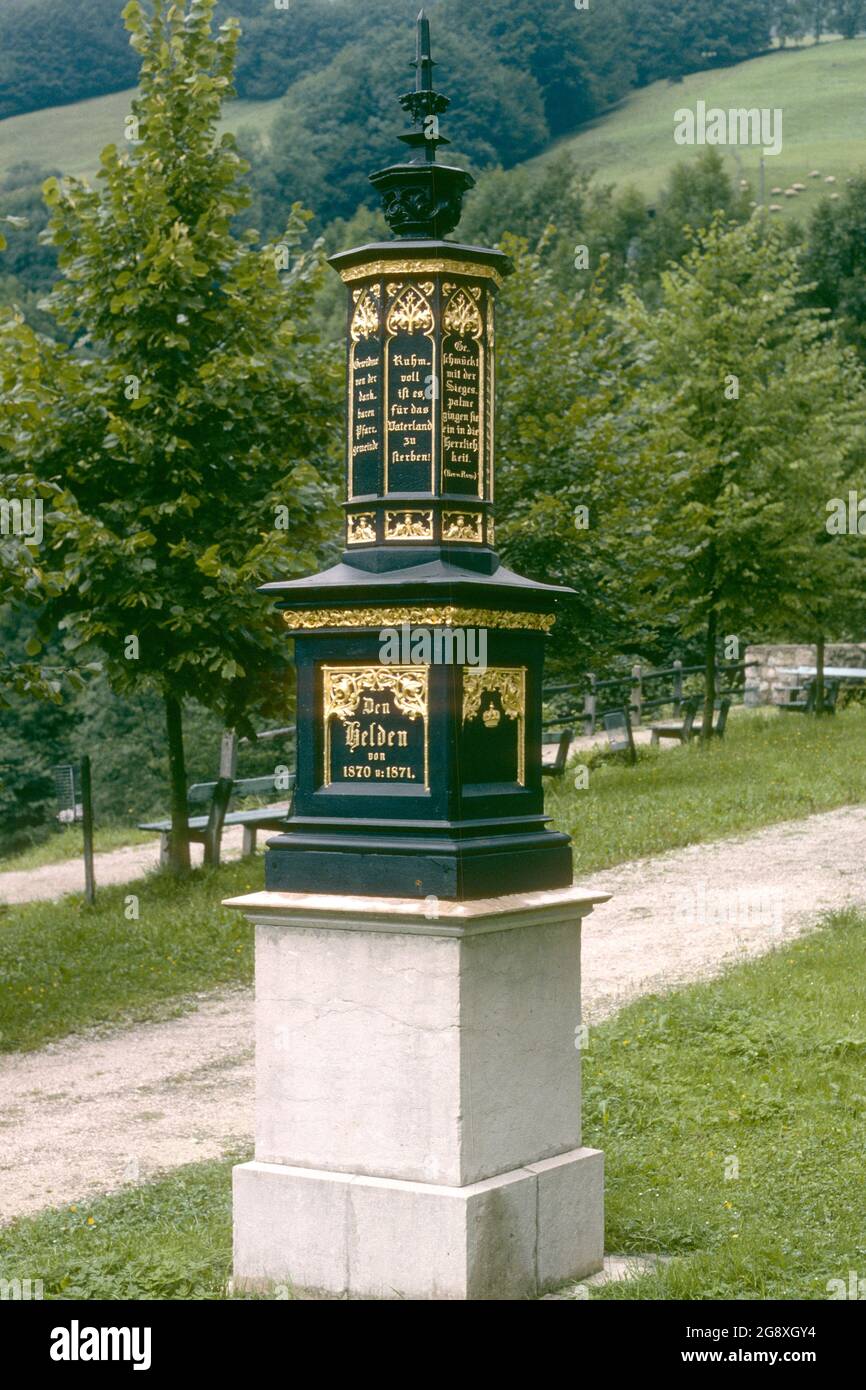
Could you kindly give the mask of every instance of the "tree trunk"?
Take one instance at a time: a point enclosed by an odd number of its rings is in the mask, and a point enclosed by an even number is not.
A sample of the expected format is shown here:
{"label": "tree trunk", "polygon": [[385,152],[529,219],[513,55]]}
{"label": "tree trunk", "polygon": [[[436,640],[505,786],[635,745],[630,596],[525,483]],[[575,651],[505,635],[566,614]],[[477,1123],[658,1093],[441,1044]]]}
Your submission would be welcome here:
{"label": "tree trunk", "polygon": [[165,695],[165,706],[168,746],[172,825],[169,866],[173,873],[182,874],[190,871],[190,855],[188,830],[187,791],[181,704],[174,696]]}
{"label": "tree trunk", "polygon": [[824,678],[825,656],[825,638],[822,632],[818,637],[816,645],[816,673],[815,696],[815,713],[820,716],[825,712],[825,687]]}
{"label": "tree trunk", "polygon": [[716,641],[718,620],[716,610],[711,610],[708,621],[705,643],[705,697],[701,737],[701,741],[704,746],[708,745],[712,735],[712,729],[716,691]]}

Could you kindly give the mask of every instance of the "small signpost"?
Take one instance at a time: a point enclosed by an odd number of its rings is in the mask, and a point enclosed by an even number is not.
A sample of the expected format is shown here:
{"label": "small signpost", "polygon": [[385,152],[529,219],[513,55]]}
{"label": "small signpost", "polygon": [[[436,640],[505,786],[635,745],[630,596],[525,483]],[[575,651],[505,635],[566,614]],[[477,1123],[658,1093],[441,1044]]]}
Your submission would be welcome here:
{"label": "small signpost", "polygon": [[83,832],[85,883],[85,896],[88,903],[93,904],[95,900],[95,887],[93,857],[93,824],[91,767],[89,755],[84,755],[77,766],[73,764],[56,766],[53,770],[54,781],[58,804],[57,818],[63,825],[81,823]]}

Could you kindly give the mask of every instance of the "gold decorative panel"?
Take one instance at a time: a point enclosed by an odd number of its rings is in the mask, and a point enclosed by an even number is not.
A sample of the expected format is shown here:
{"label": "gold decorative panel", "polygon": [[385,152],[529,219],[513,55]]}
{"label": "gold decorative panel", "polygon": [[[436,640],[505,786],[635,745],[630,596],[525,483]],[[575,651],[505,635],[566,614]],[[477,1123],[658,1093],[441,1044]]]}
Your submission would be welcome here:
{"label": "gold decorative panel", "polygon": [[374,542],[376,538],[375,523],[375,512],[348,514],[348,544],[351,545]]}
{"label": "gold decorative panel", "polygon": [[301,631],[344,628],[379,630],[384,627],[398,627],[404,624],[434,627],[482,627],[494,630],[517,630],[550,632],[556,621],[554,614],[549,614],[463,608],[452,605],[438,606],[418,606],[298,610],[283,612],[283,619],[292,630]]}
{"label": "gold decorative panel", "polygon": [[433,540],[433,511],[419,511],[406,510],[385,513],[385,540]]}
{"label": "gold decorative panel", "polygon": [[434,329],[434,318],[431,306],[421,291],[410,285],[395,300],[388,313],[386,321],[387,330],[391,334],[403,333],[408,334],[422,333],[427,334]]}
{"label": "gold decorative panel", "polygon": [[477,338],[483,333],[483,322],[477,305],[463,288],[456,290],[449,300],[444,311],[443,323],[446,333]]}
{"label": "gold decorative panel", "polygon": [[[517,721],[517,737],[518,759],[517,780],[521,786],[525,785],[526,668],[491,668],[476,670],[463,669],[463,723],[480,716],[486,729],[494,729],[500,724],[502,713],[508,719]],[[498,695],[501,711],[489,696]]]}
{"label": "gold decorative panel", "polygon": [[374,286],[361,294],[356,305],[351,322],[350,335],[353,341],[357,342],[378,332],[380,326],[379,307],[377,301],[380,291],[378,286]]}
{"label": "gold decorative panel", "polygon": [[483,518],[481,513],[443,512],[442,521],[442,532],[443,540],[458,542],[482,542],[483,536]]}

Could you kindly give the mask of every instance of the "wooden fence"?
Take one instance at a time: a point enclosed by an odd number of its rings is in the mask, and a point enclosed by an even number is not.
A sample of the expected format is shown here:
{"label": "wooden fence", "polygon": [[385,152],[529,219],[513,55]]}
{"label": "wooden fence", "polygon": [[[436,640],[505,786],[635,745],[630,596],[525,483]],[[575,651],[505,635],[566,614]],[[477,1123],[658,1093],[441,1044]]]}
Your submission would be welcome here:
{"label": "wooden fence", "polygon": [[[639,727],[646,714],[670,707],[678,714],[687,695],[685,688],[691,677],[696,677],[703,688],[704,664],[687,666],[677,659],[671,667],[652,670],[635,664],[629,673],[600,679],[590,671],[583,680],[546,684],[543,693],[545,708],[551,712],[543,721],[545,729],[571,723],[582,723],[584,735],[593,735],[606,712],[625,707],[629,709],[633,727]],[[719,662],[716,666],[716,698],[724,696],[742,699],[746,668],[755,662]]]}

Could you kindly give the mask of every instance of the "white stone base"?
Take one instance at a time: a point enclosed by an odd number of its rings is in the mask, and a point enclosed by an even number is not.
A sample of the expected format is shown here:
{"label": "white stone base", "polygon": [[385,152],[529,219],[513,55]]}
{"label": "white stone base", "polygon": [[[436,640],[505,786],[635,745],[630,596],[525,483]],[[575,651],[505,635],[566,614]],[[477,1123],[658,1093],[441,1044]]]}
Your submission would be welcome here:
{"label": "white stone base", "polygon": [[240,1287],[310,1290],[337,1297],[436,1299],[523,1298],[596,1271],[603,1263],[603,1155],[581,1146],[580,920],[605,896],[571,887],[491,900],[452,903],[263,892],[230,901],[256,924],[256,1161],[235,1169],[235,1283]]}
{"label": "white stone base", "polygon": [[234,1168],[234,1288],[248,1290],[309,1293],[363,1299],[523,1299],[602,1269],[603,1262],[603,1156],[600,1151],[582,1148],[466,1186],[455,1187],[256,1162]]}

